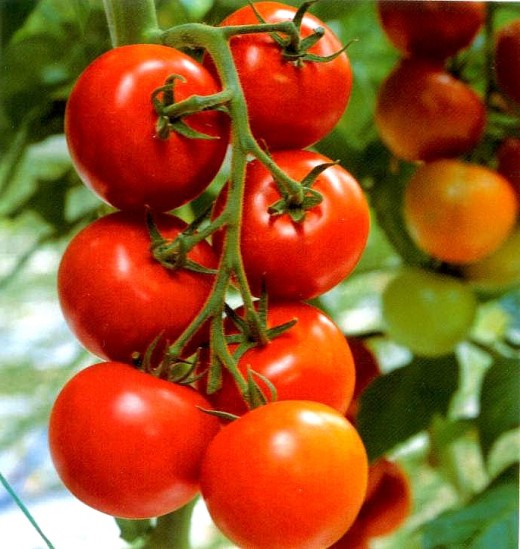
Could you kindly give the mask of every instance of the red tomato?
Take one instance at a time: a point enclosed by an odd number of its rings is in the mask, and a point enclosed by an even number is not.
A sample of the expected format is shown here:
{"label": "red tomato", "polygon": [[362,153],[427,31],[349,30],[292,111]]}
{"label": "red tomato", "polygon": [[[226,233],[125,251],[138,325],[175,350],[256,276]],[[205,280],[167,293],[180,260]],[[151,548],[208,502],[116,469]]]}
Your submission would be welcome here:
{"label": "red tomato", "polygon": [[500,29],[496,37],[495,52],[495,70],[497,83],[500,89],[511,99],[520,105],[520,72],[519,68],[520,50],[520,18],[509,23]]}
{"label": "red tomato", "polygon": [[[165,341],[173,342],[196,316],[206,300],[212,288],[213,276],[185,270],[168,270],[153,258],[150,251],[150,242],[143,215],[124,212],[117,212],[99,219],[85,228],[73,238],[63,256],[58,273],[58,293],[64,316],[74,334],[89,351],[102,358],[130,362],[134,352],[143,353],[156,337],[162,333]],[[165,238],[174,239],[186,226],[180,219],[161,213],[156,218],[157,226]],[[208,267],[216,266],[216,259],[209,244],[202,242],[190,252],[189,258]]]}
{"label": "red tomato", "polygon": [[164,84],[167,77],[173,74],[182,75],[187,81],[177,81],[174,98],[179,101],[195,94],[209,95],[218,91],[215,81],[205,68],[183,53],[166,46],[145,44],[136,44],[113,49],[98,58],[82,73],[71,94],[66,109],[65,130],[71,156],[76,169],[87,186],[112,206],[125,210],[143,210],[146,205],[157,211],[170,210],[198,196],[209,184],[221,166],[228,143],[227,121],[224,115],[215,111],[199,113],[187,117],[185,122],[195,130],[213,136],[218,139],[191,139],[172,132],[167,140],[157,138],[155,126],[158,117],[151,102],[152,91]]}
{"label": "red tomato", "polygon": [[[247,169],[241,240],[243,263],[253,292],[259,296],[264,279],[269,296],[276,299],[303,300],[318,296],[335,286],[351,273],[363,252],[369,233],[369,208],[362,190],[351,174],[337,164],[328,168],[317,178],[312,188],[320,192],[324,198],[320,204],[306,211],[304,222],[294,222],[288,214],[273,216],[268,211],[269,206],[279,200],[281,195],[271,173],[257,160],[250,162]],[[297,150],[274,152],[271,158],[293,179],[300,181],[315,167],[330,160],[315,152]],[[223,233],[218,231],[214,238],[215,248],[221,250]],[[224,195],[216,206],[217,212],[223,205]]]}
{"label": "red tomato", "polygon": [[470,44],[484,24],[486,13],[486,7],[485,2],[467,1],[417,0],[413,1],[391,0],[378,0],[377,7],[382,27],[392,44],[399,50],[406,55],[439,59],[443,60],[453,55]]}
{"label": "red tomato", "polygon": [[505,139],[501,144],[497,152],[497,156],[498,164],[497,171],[509,180],[513,187],[517,196],[517,199],[520,205],[520,138],[515,138],[511,137]]}
{"label": "red tomato", "polygon": [[[277,400],[310,400],[324,403],[344,413],[351,400],[355,382],[355,373],[353,359],[347,342],[341,331],[330,318],[313,306],[302,303],[281,303],[271,305],[268,310],[267,325],[271,328],[296,319],[297,323],[287,331],[271,340],[267,345],[252,348],[241,357],[238,363],[239,370],[246,376],[248,368],[264,376],[272,382],[277,390]],[[215,409],[222,410],[239,416],[247,411],[247,407],[230,374],[225,371],[222,389],[208,397]],[[265,395],[269,397],[269,389],[257,377],[256,379]],[[242,316],[243,309],[236,312]]]}
{"label": "red tomato", "polygon": [[411,511],[412,498],[408,479],[405,472],[398,464],[383,458],[369,467],[367,497],[351,529],[336,543],[329,549],[368,549],[370,538],[387,535],[401,527]]}
{"label": "red tomato", "polygon": [[198,491],[201,460],[208,445],[219,429],[219,421],[197,407],[210,408],[206,400],[193,389],[158,379],[122,363],[108,362],[94,365],[79,372],[63,387],[52,409],[49,427],[49,441],[52,458],[58,473],[66,487],[80,500],[98,510],[114,516],[132,519],[154,517],[176,510],[192,499]]}
{"label": "red tomato", "polygon": [[[352,73],[349,60],[345,52],[330,62],[303,61],[302,65],[284,58],[282,49],[266,32],[232,37],[230,45],[247,103],[253,136],[265,143],[270,150],[306,147],[316,142],[330,132],[340,119],[348,104],[352,85]],[[307,12],[301,23],[301,38],[309,37],[318,26],[326,30],[324,35],[308,52],[320,56],[329,56],[342,49],[342,43],[325,24]],[[277,2],[255,2],[254,6],[266,22],[271,23],[293,20],[297,9]],[[259,20],[250,6],[244,6],[222,21],[221,26],[234,25],[259,24]]]}
{"label": "red tomato", "polygon": [[402,61],[396,66],[382,84],[377,97],[375,120],[382,140],[397,157],[410,161],[423,160],[458,156],[474,148],[482,136],[485,127],[486,113],[485,105],[477,94],[463,82],[453,77],[438,64],[424,59],[410,58]]}
{"label": "red tomato", "polygon": [[354,423],[358,410],[359,404],[359,398],[368,385],[378,377],[381,373],[378,363],[373,353],[365,344],[363,340],[353,337],[348,337],[348,343],[354,360],[356,381],[352,400],[347,413],[347,418]]}
{"label": "red tomato", "polygon": [[340,413],[321,403],[306,401],[278,401],[255,409],[223,428],[210,444],[202,464],[201,477],[201,492],[214,522],[231,541],[243,549],[311,549],[328,547],[342,536],[353,522],[360,508],[365,495],[368,465],[364,446],[356,430]]}
{"label": "red tomato", "polygon": [[371,466],[369,470],[369,486],[371,476],[377,477],[371,490],[356,520],[363,525],[364,534],[368,537],[377,537],[387,535],[399,528],[410,514],[412,501],[409,482],[405,472],[400,465],[383,458]]}

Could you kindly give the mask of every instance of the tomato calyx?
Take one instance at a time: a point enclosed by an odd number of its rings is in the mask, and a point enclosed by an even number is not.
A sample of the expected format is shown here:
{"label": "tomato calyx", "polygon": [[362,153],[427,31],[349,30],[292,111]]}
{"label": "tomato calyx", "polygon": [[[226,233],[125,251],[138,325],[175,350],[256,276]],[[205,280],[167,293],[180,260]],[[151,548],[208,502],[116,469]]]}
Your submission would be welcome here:
{"label": "tomato calyx", "polygon": [[[319,0],[307,0],[300,5],[293,18],[292,22],[297,31],[295,35],[287,35],[285,38],[276,32],[270,32],[269,35],[276,43],[280,47],[282,58],[298,67],[302,67],[305,62],[327,63],[332,61],[345,52],[350,44],[350,42],[333,54],[326,56],[322,56],[310,53],[309,51],[325,34],[325,29],[320,26],[315,27],[310,35],[301,39],[300,32],[302,22],[305,15],[312,5]],[[260,23],[265,24],[265,20],[251,1],[249,3]]]}
{"label": "tomato calyx", "polygon": [[228,89],[206,96],[193,95],[184,100],[175,102],[175,87],[178,82],[183,83],[187,81],[182,75],[172,74],[166,80],[164,85],[157,88],[152,92],[151,100],[158,117],[156,125],[156,133],[158,138],[166,141],[172,132],[191,139],[203,139],[210,140],[219,139],[219,137],[206,134],[193,129],[182,118],[207,110],[216,110],[227,112],[225,105],[232,97],[232,92]]}
{"label": "tomato calyx", "polygon": [[316,181],[320,174],[330,167],[339,163],[336,161],[321,164],[312,169],[300,183],[301,187],[301,192],[297,194],[293,192],[286,186],[284,182],[276,178],[275,181],[282,196],[283,197],[271,205],[268,209],[269,214],[273,216],[278,216],[288,214],[294,222],[299,223],[304,222],[306,211],[315,207],[321,203],[323,199],[321,193],[311,188]]}
{"label": "tomato calyx", "polygon": [[182,268],[199,273],[214,275],[219,272],[215,269],[209,268],[189,259],[188,254],[193,247],[204,239],[205,235],[200,235],[197,231],[198,227],[206,220],[210,211],[206,211],[173,240],[168,240],[161,235],[150,211],[147,211],[146,218],[147,226],[151,241],[150,249],[153,256],[163,267],[172,270],[177,270]]}
{"label": "tomato calyx", "polygon": [[228,345],[238,345],[232,356],[237,362],[245,352],[254,347],[266,345],[273,339],[281,335],[295,325],[298,320],[294,319],[271,328],[267,327],[267,303],[264,294],[259,301],[258,315],[259,323],[247,318],[247,313],[245,318],[242,317],[226,303],[225,308],[225,312],[227,317],[232,323],[238,331],[238,333],[226,335],[226,341]]}

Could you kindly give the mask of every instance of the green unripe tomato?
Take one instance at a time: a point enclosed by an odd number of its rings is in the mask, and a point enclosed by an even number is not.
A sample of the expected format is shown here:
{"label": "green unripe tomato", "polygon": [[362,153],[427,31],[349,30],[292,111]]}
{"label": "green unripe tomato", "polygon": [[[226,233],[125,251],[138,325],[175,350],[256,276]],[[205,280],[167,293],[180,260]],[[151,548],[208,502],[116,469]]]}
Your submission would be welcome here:
{"label": "green unripe tomato", "polygon": [[407,347],[415,354],[425,356],[439,356],[451,352],[457,344],[467,336],[475,317],[478,302],[469,286],[454,278],[416,269],[408,269],[399,274],[388,284],[383,293],[383,316],[389,336],[398,343]]}
{"label": "green unripe tomato", "polygon": [[506,241],[500,248],[490,255],[477,262],[468,265],[464,267],[464,275],[474,287],[485,292],[499,292],[513,287],[520,286],[520,227],[519,225]]}

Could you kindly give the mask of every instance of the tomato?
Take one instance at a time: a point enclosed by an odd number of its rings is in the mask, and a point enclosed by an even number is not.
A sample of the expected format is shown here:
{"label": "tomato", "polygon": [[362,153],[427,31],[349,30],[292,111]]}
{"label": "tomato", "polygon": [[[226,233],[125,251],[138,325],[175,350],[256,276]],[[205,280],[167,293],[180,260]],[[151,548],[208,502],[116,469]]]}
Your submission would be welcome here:
{"label": "tomato", "polygon": [[410,1],[378,0],[377,9],[381,25],[391,43],[402,53],[408,56],[426,57],[443,60],[455,54],[470,45],[483,25],[486,17],[486,3],[474,1],[454,1],[430,0]]}
{"label": "tomato", "polygon": [[[351,400],[355,382],[355,373],[353,359],[347,342],[341,331],[331,319],[315,307],[304,303],[281,303],[271,305],[268,310],[267,321],[268,329],[296,319],[297,323],[287,331],[271,340],[268,344],[250,349],[240,359],[237,365],[245,377],[249,368],[267,378],[277,389],[277,400],[310,400],[324,403],[344,413]],[[218,392],[208,397],[215,409],[222,410],[239,416],[247,411],[247,407],[229,372],[224,372],[223,386]],[[269,389],[257,378],[258,383],[266,397],[270,396]],[[238,315],[243,316],[243,310],[237,310]]]}
{"label": "tomato", "polygon": [[455,278],[415,269],[407,269],[397,275],[385,288],[382,298],[382,311],[388,335],[398,343],[408,347],[415,354],[427,356],[439,356],[451,352],[457,344],[467,336],[471,328],[476,314],[477,304],[474,294],[468,286]]}
{"label": "tomato", "polygon": [[[90,351],[101,358],[129,362],[134,352],[142,354],[158,335],[163,334],[163,341],[173,342],[196,316],[205,302],[212,288],[213,276],[182,269],[173,271],[165,268],[151,256],[150,242],[143,215],[127,212],[116,212],[97,220],[86,227],[72,239],[62,258],[58,273],[58,294],[64,316],[69,326],[80,342]],[[156,216],[156,224],[165,238],[174,239],[185,227],[185,223],[167,213]],[[216,258],[209,244],[202,242],[189,253],[190,259],[208,267],[216,267]]]}
{"label": "tomato", "polygon": [[412,501],[409,482],[406,474],[400,465],[384,458],[369,467],[369,485],[371,476],[375,476],[375,485],[372,492],[363,505],[357,519],[363,526],[366,537],[377,537],[387,535],[399,528],[410,514]]}
{"label": "tomato", "polygon": [[[253,135],[270,149],[304,148],[316,142],[330,132],[340,119],[348,104],[352,85],[352,72],[349,60],[345,52],[329,62],[305,61],[301,64],[284,58],[282,49],[267,32],[233,37],[230,42],[231,49],[247,104]],[[326,32],[317,43],[309,49],[309,53],[320,56],[329,56],[341,50],[342,43],[325,24],[313,15],[305,13],[301,25],[301,38],[307,38],[319,26]],[[255,2],[254,6],[266,22],[273,23],[293,20],[297,9],[277,2]],[[258,24],[259,20],[250,6],[244,6],[222,21],[220,26]]]}
{"label": "tomato", "polygon": [[[259,296],[264,280],[269,296],[275,299],[304,300],[318,296],[335,286],[351,273],[363,252],[369,233],[369,208],[362,190],[351,174],[337,164],[328,168],[317,178],[312,188],[322,194],[323,201],[305,212],[305,219],[301,222],[294,222],[289,214],[271,215],[267,209],[280,199],[281,195],[271,174],[259,161],[253,160],[247,167],[241,236],[242,257],[246,273],[253,292]],[[271,158],[292,178],[300,182],[314,167],[331,161],[314,151],[276,151]],[[213,238],[216,250],[222,250],[223,232],[217,232]],[[216,212],[223,207],[224,194],[217,203]]]}
{"label": "tomato", "polygon": [[356,417],[359,405],[359,400],[362,394],[369,384],[377,378],[381,373],[378,362],[372,352],[361,339],[353,337],[348,337],[348,343],[354,360],[356,381],[353,395],[351,403],[348,409],[347,416],[349,420],[354,422]]}
{"label": "tomato", "polygon": [[453,159],[446,159],[424,164],[415,173],[406,187],[404,210],[406,225],[412,238],[421,249],[437,259],[457,264],[465,264],[477,261],[497,250],[505,241],[514,227],[518,208],[515,194],[509,182],[495,171],[482,166]]}
{"label": "tomato", "polygon": [[483,135],[486,118],[485,105],[478,95],[466,84],[450,75],[439,63],[423,59],[411,58],[400,61],[383,82],[378,92],[375,117],[376,124],[382,140],[391,151],[398,157],[409,161],[428,160],[444,157],[455,157],[473,149]]}
{"label": "tomato", "polygon": [[500,145],[497,152],[497,160],[498,162],[497,171],[502,175],[508,179],[516,193],[518,201],[520,205],[520,138],[515,138],[511,137],[505,139]]}
{"label": "tomato", "polygon": [[223,428],[210,444],[203,461],[201,473],[201,492],[210,514],[218,528],[234,543],[244,549],[312,549],[328,547],[338,539],[354,521],[364,498],[367,480],[367,458],[363,444],[356,430],[340,413],[321,403],[306,401],[277,401],[255,409]]}
{"label": "tomato", "polygon": [[495,62],[494,66],[495,70],[496,79],[498,86],[503,93],[518,104],[520,104],[520,71],[518,68],[518,59],[520,59],[520,18],[503,26],[498,32],[496,37],[494,57]]}
{"label": "tomato", "polygon": [[174,49],[162,45],[137,44],[112,49],[93,61],[80,76],[73,89],[66,108],[65,131],[71,156],[75,167],[84,183],[105,201],[115,207],[124,210],[143,210],[146,205],[157,211],[170,210],[198,196],[209,184],[221,166],[228,145],[228,125],[224,114],[213,111],[194,114],[184,119],[188,126],[217,139],[191,139],[174,132],[165,141],[157,136],[155,126],[158,117],[152,105],[151,96],[153,90],[165,84],[166,78],[173,74],[181,75],[186,81],[177,81],[174,98],[179,101],[195,94],[208,95],[218,91],[217,84],[205,68],[190,57]]}
{"label": "tomato", "polygon": [[464,266],[463,272],[468,281],[477,289],[492,293],[516,286],[520,286],[520,227],[517,226],[509,237],[495,252],[476,262]]}
{"label": "tomato", "polygon": [[190,501],[198,493],[200,465],[206,448],[219,429],[219,420],[197,408],[210,409],[208,402],[193,389],[161,380],[125,364],[114,362],[106,362],[91,366],[81,371],[65,384],[52,409],[49,426],[49,442],[52,459],[59,475],[66,487],[81,501],[102,512],[122,518],[148,518],[174,511]]}
{"label": "tomato", "polygon": [[366,549],[370,547],[369,542],[370,538],[388,535],[398,529],[404,522],[411,512],[411,492],[409,482],[406,474],[399,464],[390,461],[382,458],[370,466],[368,485],[372,484],[371,493],[367,493],[367,497],[354,524],[337,543],[333,545],[330,549]]}

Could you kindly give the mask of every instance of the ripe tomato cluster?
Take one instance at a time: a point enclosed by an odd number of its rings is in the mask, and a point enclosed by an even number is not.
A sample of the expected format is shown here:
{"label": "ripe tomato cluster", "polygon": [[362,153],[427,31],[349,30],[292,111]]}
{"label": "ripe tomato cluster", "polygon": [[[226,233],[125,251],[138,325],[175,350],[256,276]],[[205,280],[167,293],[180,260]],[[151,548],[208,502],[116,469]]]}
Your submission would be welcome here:
{"label": "ripe tomato cluster", "polygon": [[[77,497],[98,510],[123,518],[155,517],[175,511],[195,497],[199,490],[216,525],[234,542],[245,548],[322,548],[335,544],[354,522],[365,498],[369,466],[364,446],[347,414],[353,397],[356,373],[350,346],[336,323],[306,300],[322,295],[352,273],[364,249],[369,231],[369,206],[357,181],[338,163],[306,148],[328,134],[346,109],[353,80],[348,56],[330,29],[306,11],[274,2],[259,2],[241,9],[222,22],[222,31],[258,24],[257,32],[229,35],[229,58],[214,58],[210,45],[202,64],[172,47],[150,43],[117,47],[97,58],[80,76],[70,96],[66,112],[66,134],[72,160],[83,182],[115,210],[91,223],[73,238],[63,255],[58,274],[58,294],[64,316],[81,345],[103,361],[79,372],[62,388],[51,413],[49,435],[51,453],[60,478]],[[229,148],[233,167],[245,158],[243,173],[233,173],[209,212],[188,225],[169,211],[204,194],[220,168]],[[244,304],[234,310],[226,304],[226,292],[236,285]],[[293,23],[291,31],[263,32],[260,26]],[[246,127],[233,110],[238,102],[248,116]],[[236,74],[241,86],[229,87],[229,74]]]}
{"label": "ripe tomato cluster", "polygon": [[[520,273],[510,260],[515,254],[518,219],[518,178],[520,157],[516,136],[497,132],[492,145],[496,152],[496,162],[484,165],[479,162],[478,147],[487,147],[486,117],[489,106],[472,87],[450,71],[456,56],[472,45],[486,19],[486,2],[397,2],[385,0],[377,3],[380,24],[385,34],[402,57],[382,84],[377,97],[375,120],[382,140],[395,157],[416,164],[415,172],[405,187],[402,212],[405,227],[414,244],[432,259],[434,270],[457,276],[415,270],[399,274],[388,286],[383,297],[383,313],[389,334],[417,354],[432,356],[448,353],[467,335],[473,323],[477,303],[469,285],[505,287],[518,282]],[[490,91],[496,85],[494,102],[506,113],[518,108],[518,65],[517,61],[520,42],[518,20],[497,32],[494,53],[495,75],[490,77]]]}

